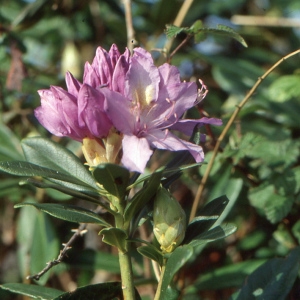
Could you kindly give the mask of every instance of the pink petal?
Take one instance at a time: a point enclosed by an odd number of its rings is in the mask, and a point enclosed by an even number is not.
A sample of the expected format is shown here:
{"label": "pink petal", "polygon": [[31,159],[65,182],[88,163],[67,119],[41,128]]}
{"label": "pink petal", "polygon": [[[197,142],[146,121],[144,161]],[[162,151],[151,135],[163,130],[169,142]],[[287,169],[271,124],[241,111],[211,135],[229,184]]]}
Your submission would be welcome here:
{"label": "pink petal", "polygon": [[78,118],[79,126],[82,128],[86,127],[89,131],[92,136],[96,136],[98,138],[106,137],[112,125],[111,122],[104,111],[104,96],[100,91],[93,88],[85,84],[84,84],[80,90],[78,97]]}
{"label": "pink petal", "polygon": [[192,135],[194,129],[196,125],[201,126],[202,126],[205,124],[215,125],[218,126],[222,125],[222,121],[221,119],[202,117],[204,118],[196,119],[186,119],[180,120],[169,128],[170,129],[179,131],[189,136]]}
{"label": "pink petal", "polygon": [[146,138],[139,138],[133,135],[125,135],[122,142],[123,148],[122,164],[131,171],[135,171],[138,172],[143,173],[147,163],[151,156],[153,152],[150,148],[149,144]]}
{"label": "pink petal", "polygon": [[182,140],[168,131],[164,131],[157,131],[153,132],[147,136],[148,139],[151,145],[152,146],[156,148],[165,150],[174,151],[180,151],[185,150],[190,152],[194,158],[196,162],[200,162],[204,160],[204,155],[202,147],[198,145],[193,144],[189,142]]}
{"label": "pink petal", "polygon": [[141,108],[148,105],[153,101],[156,101],[158,96],[158,88],[160,79],[157,67],[153,63],[153,61],[150,55],[140,55],[140,52],[134,53],[136,54],[132,57],[131,64],[127,73],[125,81],[125,96],[130,99],[135,103],[141,106]]}
{"label": "pink petal", "polygon": [[67,88],[69,93],[76,97],[78,96],[78,93],[82,84],[77,80],[75,79],[71,73],[67,72],[65,77],[66,81]]}

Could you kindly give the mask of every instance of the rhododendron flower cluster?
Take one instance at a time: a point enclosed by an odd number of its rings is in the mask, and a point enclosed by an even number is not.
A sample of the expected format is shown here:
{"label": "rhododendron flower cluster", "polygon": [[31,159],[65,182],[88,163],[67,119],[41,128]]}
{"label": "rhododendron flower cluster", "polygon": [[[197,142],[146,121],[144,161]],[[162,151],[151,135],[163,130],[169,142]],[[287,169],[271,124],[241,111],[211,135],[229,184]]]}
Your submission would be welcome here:
{"label": "rhododendron flower cluster", "polygon": [[190,119],[186,120],[181,119],[184,113],[205,97],[207,91],[204,85],[199,91],[195,82],[181,82],[179,72],[177,68],[166,63],[158,67],[155,66],[150,53],[141,48],[135,48],[132,57],[128,49],[121,55],[115,44],[108,52],[99,46],[92,64],[86,63],[82,84],[69,73],[66,74],[67,91],[59,87],[52,86],[47,90],[38,91],[41,98],[41,106],[35,110],[35,115],[39,121],[48,131],[57,136],[67,136],[83,143],[83,152],[89,165],[96,165],[104,162],[121,163],[131,171],[143,172],[155,148],[173,151],[188,150],[198,163],[204,159],[203,149],[199,146],[181,139],[169,131],[176,130],[191,135],[195,126],[206,124],[221,125],[221,120],[206,117],[195,120]]}

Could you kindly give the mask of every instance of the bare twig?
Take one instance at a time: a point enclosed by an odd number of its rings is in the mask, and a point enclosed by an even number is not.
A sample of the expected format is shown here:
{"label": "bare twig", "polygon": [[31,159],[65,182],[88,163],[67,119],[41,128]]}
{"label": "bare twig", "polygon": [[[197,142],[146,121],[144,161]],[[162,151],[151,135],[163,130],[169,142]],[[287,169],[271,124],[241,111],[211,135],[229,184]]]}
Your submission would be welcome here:
{"label": "bare twig", "polygon": [[168,57],[167,62],[170,63],[172,58],[177,52],[180,48],[184,46],[192,36],[191,35],[187,35],[185,39],[176,47]]}
{"label": "bare twig", "polygon": [[240,111],[250,98],[264,79],[276,68],[283,62],[289,58],[299,53],[300,53],[300,48],[282,58],[278,61],[269,69],[264,73],[262,77],[259,77],[257,81],[250,91],[247,94],[241,103],[237,106],[235,110],[222,132],[218,139],[214,148],[213,154],[207,166],[207,168],[197,191],[194,201],[190,216],[190,221],[195,217],[197,209],[199,205],[202,194],[209,175],[218,152],[220,145],[228,131],[230,127],[233,123],[237,116]]}
{"label": "bare twig", "polygon": [[[185,0],[182,5],[173,23],[173,25],[180,27],[189,9],[193,2],[193,0]],[[168,39],[164,47],[165,50],[167,54],[169,53],[173,43],[174,39],[175,38],[170,38],[172,39]]]}
{"label": "bare twig", "polygon": [[123,0],[125,11],[125,16],[127,32],[127,45],[128,49],[132,52],[134,46],[136,42],[135,39],[135,32],[133,26],[132,19],[131,4],[131,0]]}
{"label": "bare twig", "polygon": [[87,231],[86,229],[87,225],[88,224],[82,224],[76,229],[72,230],[74,233],[67,243],[65,244],[63,244],[63,250],[61,250],[59,255],[57,259],[54,260],[47,263],[45,268],[38,273],[34,275],[30,275],[25,278],[28,279],[33,279],[38,280],[47,272],[53,267],[56,265],[57,265],[62,262],[62,261],[66,255],[68,250],[70,250],[72,248],[71,246],[75,240],[79,237],[84,235]]}

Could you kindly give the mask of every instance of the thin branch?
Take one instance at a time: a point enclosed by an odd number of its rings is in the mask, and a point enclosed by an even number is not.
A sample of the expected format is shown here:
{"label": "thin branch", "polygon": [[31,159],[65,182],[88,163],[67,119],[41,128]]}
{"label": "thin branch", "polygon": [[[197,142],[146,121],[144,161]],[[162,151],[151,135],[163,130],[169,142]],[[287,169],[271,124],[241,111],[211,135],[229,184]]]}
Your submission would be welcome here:
{"label": "thin branch", "polygon": [[241,103],[237,106],[235,110],[222,132],[218,139],[214,148],[213,154],[207,166],[207,168],[197,191],[194,201],[190,216],[190,221],[195,217],[205,185],[207,181],[215,159],[217,155],[220,145],[237,116],[240,111],[250,98],[265,78],[276,68],[282,63],[289,58],[299,53],[300,53],[300,48],[282,58],[278,61],[269,69],[264,73],[262,77],[259,77],[257,81],[250,91],[247,94]]}
{"label": "thin branch", "polygon": [[167,62],[170,63],[172,59],[172,58],[178,51],[178,50],[186,44],[192,36],[191,35],[187,35],[185,39],[176,47],[168,57],[168,58]]}
{"label": "thin branch", "polygon": [[125,16],[127,32],[127,45],[128,49],[132,52],[133,48],[136,43],[135,38],[135,32],[133,27],[132,18],[131,4],[131,0],[123,0],[124,7],[125,11]]}
{"label": "thin branch", "polygon": [[[188,11],[194,0],[185,0],[182,5],[173,23],[173,25],[180,27]],[[172,39],[168,39],[164,47],[165,50],[167,54],[168,54],[172,46],[174,39],[175,38],[170,38]]]}
{"label": "thin branch", "polygon": [[45,268],[38,273],[34,275],[27,276],[26,279],[33,279],[38,280],[47,272],[53,267],[56,265],[57,265],[62,262],[62,261],[65,257],[67,255],[67,251],[71,249],[72,248],[71,246],[75,240],[79,237],[84,235],[87,231],[86,229],[87,225],[88,224],[82,224],[76,229],[72,230],[74,233],[67,243],[62,245],[64,246],[63,250],[61,250],[59,255],[57,259],[54,260],[47,263]]}

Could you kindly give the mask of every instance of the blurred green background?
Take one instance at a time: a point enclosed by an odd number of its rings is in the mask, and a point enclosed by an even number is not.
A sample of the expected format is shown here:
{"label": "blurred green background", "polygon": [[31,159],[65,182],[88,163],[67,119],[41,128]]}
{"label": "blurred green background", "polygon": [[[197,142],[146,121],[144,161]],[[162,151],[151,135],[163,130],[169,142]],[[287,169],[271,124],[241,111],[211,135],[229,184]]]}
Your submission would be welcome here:
{"label": "blurred green background", "polygon": [[[185,289],[181,299],[226,299],[243,284],[244,279],[266,260],[287,255],[300,241],[300,168],[299,164],[300,134],[300,56],[296,55],[283,63],[269,76],[265,79],[239,115],[222,145],[204,192],[203,201],[207,202],[225,193],[230,200],[225,220],[236,224],[239,231],[225,240],[210,244],[191,259],[185,270],[178,275],[178,282],[185,282]],[[0,160],[23,160],[20,140],[28,136],[38,134],[51,137],[38,123],[32,112],[40,103],[37,91],[56,84],[65,88],[64,75],[67,70],[81,81],[85,61],[92,61],[97,45],[107,49],[114,43],[123,51],[127,44],[125,17],[123,2],[119,0],[58,0],[54,1],[40,0],[34,1],[0,0]],[[182,26],[190,26],[197,20],[201,19],[205,26],[214,28],[219,24],[227,25],[237,31],[247,41],[248,49],[231,38],[208,34],[205,40],[196,45],[192,39],[172,58],[172,64],[178,66],[183,79],[190,80],[202,79],[210,91],[198,110],[191,111],[191,116],[198,117],[202,113],[221,118],[226,123],[236,107],[261,75],[278,60],[290,52],[297,50],[300,44],[300,0],[217,0],[211,1],[195,0],[184,18]],[[31,208],[14,209],[12,205],[27,200],[44,202],[67,201],[87,206],[81,201],[51,190],[44,191],[25,185],[19,185],[20,179],[0,173],[0,283],[13,282],[26,282],[25,277],[42,269],[46,262],[57,257],[62,242],[66,242],[77,225],[55,220]],[[76,242],[67,259],[38,282],[61,290],[69,290],[82,285],[110,280],[118,280],[119,272],[116,253],[104,245],[97,233],[99,229],[91,226],[88,235]],[[132,2],[132,15],[136,41],[138,45],[151,51],[158,64],[165,62],[160,50],[166,45],[165,25],[173,23],[183,2],[178,0],[141,0]],[[203,166],[187,173],[173,187],[176,196],[186,211],[190,210],[197,187],[205,170]],[[153,299],[153,278],[150,263],[135,254],[134,267],[139,290],[144,299]],[[208,161],[216,139],[223,127],[207,129],[208,139],[205,148]],[[66,139],[51,138],[59,141],[75,152],[80,153],[79,144]],[[290,299],[300,299],[300,282],[298,277],[290,293]],[[0,290],[0,299],[26,299],[21,297]],[[155,154],[151,163],[152,169],[161,163],[161,156]],[[174,40],[171,51],[186,37],[180,33]]]}

